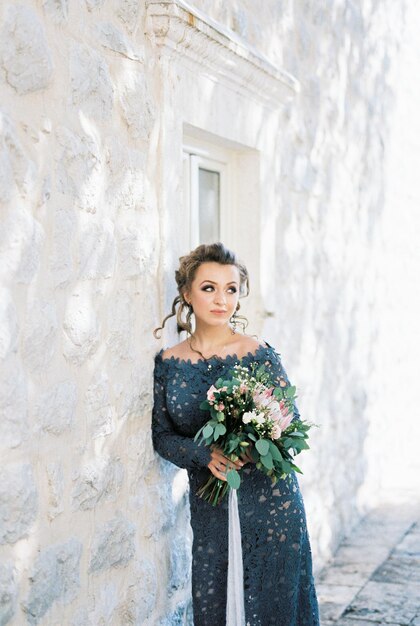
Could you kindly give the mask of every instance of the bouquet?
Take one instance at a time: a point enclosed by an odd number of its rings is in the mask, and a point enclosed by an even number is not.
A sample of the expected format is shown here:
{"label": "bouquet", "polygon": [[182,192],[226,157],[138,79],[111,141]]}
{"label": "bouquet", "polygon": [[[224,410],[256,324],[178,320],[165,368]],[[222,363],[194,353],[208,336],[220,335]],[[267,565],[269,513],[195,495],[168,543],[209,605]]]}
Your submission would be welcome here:
{"label": "bouquet", "polygon": [[[294,418],[293,412],[296,389],[281,378],[279,386],[274,385],[264,365],[252,363],[250,369],[237,364],[228,373],[226,377],[218,379],[207,392],[207,399],[200,403],[200,409],[210,411],[211,417],[196,434],[194,440],[209,446],[217,443],[226,457],[233,461],[238,460],[243,452],[247,449],[259,470],[270,476],[274,485],[280,478],[287,478],[293,471],[303,473],[293,462],[293,458],[303,450],[309,448],[307,441],[309,430],[313,424]],[[240,473],[234,469],[226,471],[226,482],[212,475],[202,487],[197,491],[197,495],[203,498],[214,506],[220,503],[229,489],[239,489],[241,481]]]}

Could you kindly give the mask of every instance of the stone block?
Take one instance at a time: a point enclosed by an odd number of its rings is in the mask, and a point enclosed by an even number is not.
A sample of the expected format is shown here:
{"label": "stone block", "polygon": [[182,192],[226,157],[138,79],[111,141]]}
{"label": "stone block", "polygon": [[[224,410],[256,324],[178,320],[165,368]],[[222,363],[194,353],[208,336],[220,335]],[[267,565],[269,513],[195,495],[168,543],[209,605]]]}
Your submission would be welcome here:
{"label": "stone block", "polygon": [[27,388],[27,378],[20,362],[13,354],[10,357],[0,362],[0,448],[6,448],[7,447],[14,448],[20,445],[28,436],[28,424],[27,419],[28,411]]}
{"label": "stone block", "polygon": [[0,64],[6,80],[19,94],[25,94],[39,90],[48,86],[51,80],[53,72],[52,55],[47,43],[43,27],[36,13],[29,6],[20,5],[8,6],[5,22],[0,37]]}
{"label": "stone block", "polygon": [[375,572],[372,577],[372,580],[376,582],[395,583],[404,585],[407,583],[419,583],[419,595],[420,593],[420,558],[416,558],[400,555],[393,555],[384,562]]}
{"label": "stone block", "polygon": [[95,353],[99,345],[99,322],[91,300],[88,294],[84,295],[75,292],[68,302],[63,324],[64,333],[63,346],[63,352],[66,359],[73,364],[80,366]]}
{"label": "stone block", "polygon": [[156,233],[158,232],[157,215],[150,211],[146,211],[138,212],[130,211],[119,217],[117,228],[119,265],[122,276],[127,279],[137,278],[147,274],[151,275],[155,269],[157,258],[157,244]]}
{"label": "stone block", "polygon": [[144,209],[145,203],[145,182],[146,160],[145,152],[138,150],[126,148],[127,146],[119,144],[113,136],[107,140],[106,157],[106,162],[108,167],[106,197],[108,202],[116,211],[121,212],[127,210],[140,210]]}
{"label": "stone block", "polygon": [[123,118],[127,125],[131,138],[148,142],[156,119],[156,113],[154,104],[151,98],[147,93],[146,82],[144,78],[141,74],[137,74],[132,80],[125,83],[119,91],[119,101]]}
{"label": "stone block", "polygon": [[79,568],[82,551],[82,543],[73,537],[64,543],[50,546],[41,552],[35,562],[30,577],[30,588],[29,595],[23,605],[29,624],[34,625],[39,623],[41,619],[57,600],[66,605],[76,598],[80,584],[80,577]]}
{"label": "stone block", "polygon": [[106,0],[85,0],[86,6],[87,7],[89,11],[94,11],[95,9],[99,9],[104,5],[105,1]]}
{"label": "stone block", "polygon": [[158,622],[158,626],[183,626],[186,622],[187,604],[188,603],[184,602],[177,605],[176,609],[164,617]]}
{"label": "stone block", "polygon": [[11,563],[4,563],[6,562],[0,564],[0,626],[6,626],[14,616],[16,609],[18,590],[17,582],[13,566]]}
{"label": "stone block", "polygon": [[187,586],[190,580],[191,564],[191,545],[187,538],[184,534],[180,534],[172,536],[170,551],[170,561],[168,585],[169,594],[172,594]]}
{"label": "stone block", "polygon": [[75,44],[70,53],[70,76],[71,82],[72,104],[79,107],[88,116],[94,120],[103,121],[109,119],[111,115],[113,107],[114,91],[107,64],[103,58],[92,48],[86,45]]}
{"label": "stone block", "polygon": [[76,483],[72,493],[72,501],[73,511],[78,509],[85,510],[93,509],[100,501],[114,501],[121,487],[124,474],[124,469],[122,463],[116,459],[110,459],[100,458],[92,461],[84,466],[79,474],[75,479]]}
{"label": "stone block", "polygon": [[[22,146],[17,130],[11,120],[5,113],[0,110],[0,203],[7,203],[12,197],[12,192],[17,189],[21,197],[24,198],[33,193],[36,180],[36,168],[32,160]],[[15,214],[15,206],[11,217],[13,218]]]}
{"label": "stone block", "polygon": [[71,429],[73,425],[76,410],[77,400],[77,387],[74,381],[70,380],[66,380],[53,386],[41,395],[35,407],[35,416],[38,426],[44,431],[58,436]]}
{"label": "stone block", "polygon": [[26,211],[17,207],[15,207],[6,213],[2,225],[2,241],[0,247],[0,272],[8,282],[11,279],[18,283],[27,284],[31,283],[38,269],[42,245],[44,241],[44,231],[38,222]]}
{"label": "stone block", "polygon": [[75,216],[73,210],[59,207],[54,214],[54,222],[51,245],[50,266],[54,287],[65,287],[68,283],[73,271],[73,260],[71,248],[72,239],[75,228]]}
{"label": "stone block", "polygon": [[112,353],[120,360],[133,360],[135,352],[134,332],[135,326],[135,317],[133,301],[129,294],[125,291],[120,290],[114,297],[109,309],[108,318],[108,337],[107,344]]}
{"label": "stone block", "polygon": [[322,621],[334,621],[338,620],[345,610],[348,605],[353,599],[357,593],[357,589],[344,585],[336,585],[319,583],[317,586],[317,592],[320,608],[320,614]]}
{"label": "stone block", "polygon": [[142,559],[137,559],[134,572],[134,577],[130,578],[126,587],[127,591],[123,600],[121,600],[115,612],[115,619],[117,624],[132,625],[143,624],[150,618],[157,601],[158,584],[157,577],[156,564],[146,558],[142,555]]}
{"label": "stone block", "polygon": [[110,278],[114,273],[116,257],[116,249],[113,231],[112,221],[104,219],[99,223],[90,223],[86,224],[79,234],[80,240],[80,278],[83,280],[89,280],[101,278]]}
{"label": "stone block", "polygon": [[114,414],[115,410],[110,401],[109,394],[109,379],[104,374],[95,377],[88,387],[85,394],[84,404],[86,416],[86,420],[92,437],[94,438],[107,435],[114,431],[115,423]]}
{"label": "stone block", "polygon": [[53,21],[60,24],[66,22],[68,18],[68,0],[43,0],[43,7],[46,14]]}
{"label": "stone block", "polygon": [[63,501],[64,491],[64,476],[63,467],[61,462],[53,462],[47,464],[46,469],[48,484],[48,491],[49,495],[48,500],[48,516],[50,520],[52,520],[64,511]]}
{"label": "stone block", "polygon": [[142,55],[135,51],[131,43],[121,31],[110,22],[101,22],[96,25],[96,35],[100,43],[103,47],[119,54],[122,56],[135,61],[143,60]]}
{"label": "stone block", "polygon": [[121,22],[126,26],[128,32],[133,33],[135,29],[139,19],[140,13],[140,8],[144,5],[142,5],[136,0],[117,0],[115,10],[116,14]]}
{"label": "stone block", "polygon": [[61,125],[56,132],[57,141],[61,150],[58,157],[56,174],[58,190],[65,195],[69,195],[74,198],[78,207],[90,213],[96,212],[102,192],[102,183],[101,156],[99,146],[93,138],[87,135],[77,134]]}
{"label": "stone block", "polygon": [[353,619],[362,619],[370,620],[384,624],[398,624],[401,626],[408,626],[418,614],[418,598],[419,588],[418,584],[406,584],[404,585],[381,582],[369,581],[347,608],[343,616]]}
{"label": "stone block", "polygon": [[23,340],[22,353],[25,364],[31,372],[37,373],[41,373],[49,364],[56,351],[56,338],[58,325],[57,321],[55,304],[51,301],[36,300],[32,302],[28,302],[28,308],[26,318],[26,322],[23,333]]}
{"label": "stone block", "polygon": [[16,308],[9,291],[4,288],[0,288],[0,359],[4,359],[12,352],[16,352],[18,337],[18,320]]}
{"label": "stone block", "polygon": [[91,573],[111,567],[125,567],[135,555],[135,539],[136,527],[132,522],[120,515],[119,515],[108,522],[96,532],[92,552],[89,569]]}
{"label": "stone block", "polygon": [[37,515],[38,499],[38,495],[31,466],[28,464],[16,464],[4,465],[0,468],[0,544],[10,543],[14,543],[26,535],[29,531]]}

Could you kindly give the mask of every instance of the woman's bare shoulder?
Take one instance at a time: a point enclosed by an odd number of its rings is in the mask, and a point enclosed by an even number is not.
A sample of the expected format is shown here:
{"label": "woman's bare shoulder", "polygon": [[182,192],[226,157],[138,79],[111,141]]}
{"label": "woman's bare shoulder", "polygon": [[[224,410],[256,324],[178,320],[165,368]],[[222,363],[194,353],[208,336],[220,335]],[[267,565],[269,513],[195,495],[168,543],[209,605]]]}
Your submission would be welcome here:
{"label": "woman's bare shoulder", "polygon": [[188,352],[188,344],[185,340],[169,348],[165,349],[162,355],[162,359],[170,359],[171,357],[185,359]]}
{"label": "woman's bare shoulder", "polygon": [[242,354],[250,352],[254,353],[261,345],[266,346],[266,342],[260,340],[255,336],[245,335],[241,335],[239,340],[240,344],[240,351]]}

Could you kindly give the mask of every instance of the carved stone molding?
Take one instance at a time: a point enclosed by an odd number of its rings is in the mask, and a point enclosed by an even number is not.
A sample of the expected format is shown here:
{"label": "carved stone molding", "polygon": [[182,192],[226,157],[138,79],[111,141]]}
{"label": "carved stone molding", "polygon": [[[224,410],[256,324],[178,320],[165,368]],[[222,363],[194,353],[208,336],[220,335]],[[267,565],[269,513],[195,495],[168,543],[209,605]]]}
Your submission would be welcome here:
{"label": "carved stone molding", "polygon": [[170,53],[193,63],[197,70],[213,77],[218,81],[223,82],[248,97],[252,96],[274,108],[289,100],[299,89],[299,83],[292,75],[276,67],[257,50],[230,30],[189,5],[183,0],[148,0],[147,5],[146,33],[153,42]]}

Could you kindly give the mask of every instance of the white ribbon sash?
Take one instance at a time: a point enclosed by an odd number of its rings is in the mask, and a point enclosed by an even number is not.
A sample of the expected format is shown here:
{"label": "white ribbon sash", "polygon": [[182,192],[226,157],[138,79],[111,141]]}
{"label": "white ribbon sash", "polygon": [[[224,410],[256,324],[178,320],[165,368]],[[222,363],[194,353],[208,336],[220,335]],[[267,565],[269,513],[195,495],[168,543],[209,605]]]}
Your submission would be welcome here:
{"label": "white ribbon sash", "polygon": [[229,532],[228,539],[229,543],[228,556],[228,574],[227,595],[226,618],[226,626],[245,626],[244,592],[243,589],[243,568],[242,553],[241,534],[236,489],[229,489]]}

